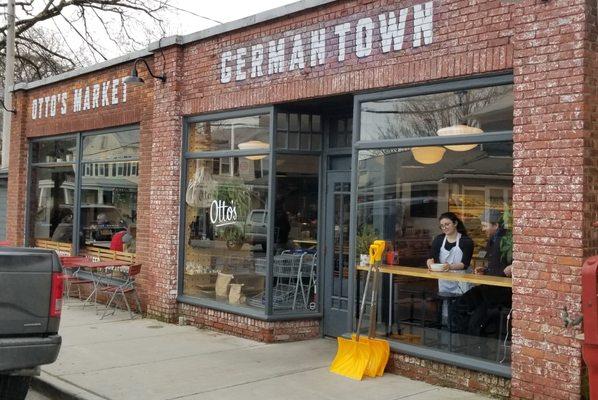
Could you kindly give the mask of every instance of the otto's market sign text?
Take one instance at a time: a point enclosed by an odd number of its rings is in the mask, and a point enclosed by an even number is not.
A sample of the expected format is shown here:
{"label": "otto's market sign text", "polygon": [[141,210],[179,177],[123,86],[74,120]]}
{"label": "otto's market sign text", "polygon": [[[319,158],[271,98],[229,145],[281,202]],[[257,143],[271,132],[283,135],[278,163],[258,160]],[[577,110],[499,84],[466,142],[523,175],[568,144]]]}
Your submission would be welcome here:
{"label": "otto's market sign text", "polygon": [[[394,12],[386,12],[375,16],[362,18],[351,23],[347,22],[328,28],[322,28],[305,33],[285,32],[282,38],[221,53],[220,62],[220,82],[224,84],[233,80],[238,81],[305,69],[307,66],[314,67],[324,64],[329,54],[336,54],[338,62],[343,62],[347,57],[347,52],[352,52],[359,58],[369,57],[376,51],[380,51],[384,54],[403,49],[407,21],[412,11],[413,30],[412,47],[418,47],[432,43],[433,35],[433,1],[398,10],[398,15]],[[287,42],[285,38],[292,39]]]}
{"label": "otto's market sign text", "polygon": [[64,115],[70,112],[74,113],[116,105],[127,101],[127,86],[122,77],[108,80],[88,86],[76,88],[72,90],[72,97],[69,98],[69,92],[63,92],[33,99],[31,106],[31,117],[33,120],[45,118],[52,118],[58,115]]}

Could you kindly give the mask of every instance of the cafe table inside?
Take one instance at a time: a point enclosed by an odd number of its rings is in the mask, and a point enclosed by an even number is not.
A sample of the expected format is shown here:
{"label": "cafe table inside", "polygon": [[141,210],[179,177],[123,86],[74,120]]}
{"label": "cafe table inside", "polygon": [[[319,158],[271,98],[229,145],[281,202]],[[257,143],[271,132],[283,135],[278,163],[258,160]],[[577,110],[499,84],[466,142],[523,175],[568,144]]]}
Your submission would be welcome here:
{"label": "cafe table inside", "polygon": [[[442,357],[451,356],[464,363],[470,363],[474,360],[493,369],[506,374],[510,373],[511,351],[510,301],[512,282],[511,277],[493,276],[464,271],[460,273],[448,272],[434,272],[423,266],[392,265],[383,263],[377,266],[381,275],[381,282],[379,298],[377,336],[387,338],[392,346],[400,348],[402,352],[430,350],[431,358],[442,353]],[[361,301],[369,265],[358,264],[356,268],[357,272],[357,302]],[[439,292],[439,280],[458,282],[464,292],[460,294]],[[471,264],[482,265],[486,261],[482,259],[474,259]],[[468,303],[462,300],[470,298]]]}

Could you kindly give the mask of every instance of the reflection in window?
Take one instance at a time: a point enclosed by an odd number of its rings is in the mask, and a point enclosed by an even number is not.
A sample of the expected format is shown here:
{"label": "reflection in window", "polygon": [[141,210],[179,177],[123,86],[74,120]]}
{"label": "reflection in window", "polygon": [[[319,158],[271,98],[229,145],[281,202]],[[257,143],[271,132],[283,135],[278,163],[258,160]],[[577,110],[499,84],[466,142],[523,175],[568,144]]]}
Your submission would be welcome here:
{"label": "reflection in window", "polygon": [[265,156],[232,157],[190,160],[187,164],[187,189],[185,194],[186,210],[185,216],[184,295],[213,299],[233,305],[263,309],[265,305],[264,295],[266,267],[268,224],[268,191],[269,159]]}
{"label": "reflection in window", "polygon": [[[486,268],[486,274],[504,276],[504,269],[510,263],[508,251],[503,246],[509,239],[513,177],[512,142],[478,144],[468,151],[445,150],[440,160],[432,164],[426,164],[417,160],[413,148],[359,151],[357,202],[357,249],[367,249],[361,243],[368,243],[375,239],[385,239],[390,247],[384,258],[384,263],[424,269],[428,258],[434,258],[436,263],[442,262],[432,248],[433,241],[441,247],[444,242],[441,233],[439,215],[451,211],[462,220],[473,247],[473,257],[460,273],[473,273],[475,268]],[[396,275],[392,301],[394,312],[390,323],[396,339],[419,345],[492,361],[510,362],[507,316],[510,311],[510,288],[464,285],[459,292],[445,292],[437,280]]]}
{"label": "reflection in window", "polygon": [[45,140],[32,143],[32,163],[50,163],[73,162],[75,158],[76,150],[76,139],[72,138],[67,139]]}
{"label": "reflection in window", "polygon": [[41,240],[72,244],[73,235],[73,215],[75,184],[75,174],[72,165],[60,167],[32,167],[32,185],[35,189],[35,194],[31,200],[32,237],[37,241]]}
{"label": "reflection in window", "polygon": [[[83,149],[83,158],[80,197],[80,225],[81,233],[80,246],[83,252],[94,252],[97,248],[101,248],[130,253],[136,253],[136,239],[138,172],[139,130],[128,130],[126,131],[86,136],[82,139]],[[134,169],[136,173],[130,173]]]}
{"label": "reflection in window", "polygon": [[273,261],[274,289],[273,306],[275,312],[293,310],[298,311],[317,310],[316,280],[318,212],[319,156],[293,155],[279,155],[276,160],[277,165],[276,176],[276,196],[274,230],[275,255]]}
{"label": "reflection in window", "polygon": [[478,128],[485,132],[512,130],[513,118],[513,89],[512,85],[499,86],[400,98],[380,100],[361,103],[361,140],[378,140],[437,136],[440,129],[449,127],[462,126],[473,128]]}
{"label": "reflection in window", "polygon": [[188,148],[190,152],[249,149],[254,150],[267,150],[269,141],[270,117],[268,113],[263,115],[243,117],[223,120],[199,122],[195,123],[189,125]]}
{"label": "reflection in window", "polygon": [[94,160],[129,159],[137,159],[139,151],[139,130],[135,129],[105,134],[93,135],[83,137],[82,143],[83,149],[83,161]]}

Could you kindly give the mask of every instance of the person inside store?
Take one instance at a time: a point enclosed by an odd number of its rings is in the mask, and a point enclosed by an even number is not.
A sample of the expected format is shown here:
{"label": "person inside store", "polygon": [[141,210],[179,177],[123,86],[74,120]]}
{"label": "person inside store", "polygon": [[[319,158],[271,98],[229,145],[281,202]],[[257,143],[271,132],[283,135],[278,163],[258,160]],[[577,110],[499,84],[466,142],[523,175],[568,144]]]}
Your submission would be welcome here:
{"label": "person inside store", "polygon": [[123,242],[123,238],[127,232],[127,231],[128,230],[124,229],[120,231],[115,233],[114,233],[111,239],[109,250],[119,251],[123,251],[124,244]]}
{"label": "person inside store", "polygon": [[[442,233],[435,237],[432,243],[431,257],[427,261],[427,265],[430,270],[433,263],[442,263],[444,271],[455,273],[466,273],[469,268],[473,253],[474,244],[471,238],[467,234],[465,226],[455,213],[449,212],[445,212],[439,216],[439,226]],[[468,291],[470,287],[469,283],[438,279],[438,300],[440,300],[439,320],[442,326],[450,326],[449,319],[449,307],[456,297],[460,296]]]}
{"label": "person inside store", "polygon": [[[489,336],[498,332],[501,321],[501,311],[511,310],[512,288],[486,285],[479,285],[470,290],[453,303],[452,315],[455,331],[461,333],[467,333],[474,336]],[[500,249],[501,241],[507,232],[504,226],[501,212],[491,208],[481,216],[482,230],[486,233],[487,239],[485,254],[486,266],[476,267],[474,273],[494,276],[511,277],[512,266],[508,265]]]}
{"label": "person inside store", "polygon": [[[444,264],[443,270],[458,273],[465,273],[469,268],[473,253],[474,244],[471,238],[467,235],[467,231],[463,223],[454,212],[445,212],[439,216],[439,226],[442,232],[433,240],[430,258],[426,260],[428,268],[431,268],[432,264],[437,263]],[[459,295],[465,293],[469,288],[467,285],[460,282],[445,280],[439,280],[439,293]]]}
{"label": "person inside store", "polygon": [[122,238],[123,244],[123,251],[130,253],[135,253],[136,251],[136,225],[132,223],[133,224],[130,224],[125,234]]}

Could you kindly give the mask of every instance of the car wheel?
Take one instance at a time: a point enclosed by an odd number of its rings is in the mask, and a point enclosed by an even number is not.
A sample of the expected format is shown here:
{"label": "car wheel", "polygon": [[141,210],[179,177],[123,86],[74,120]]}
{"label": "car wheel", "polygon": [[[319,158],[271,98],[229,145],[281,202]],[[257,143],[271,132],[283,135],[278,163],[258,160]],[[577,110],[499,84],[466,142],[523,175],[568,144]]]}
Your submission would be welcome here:
{"label": "car wheel", "polygon": [[24,400],[28,392],[31,380],[31,376],[22,376],[0,375],[0,399],[7,400]]}

